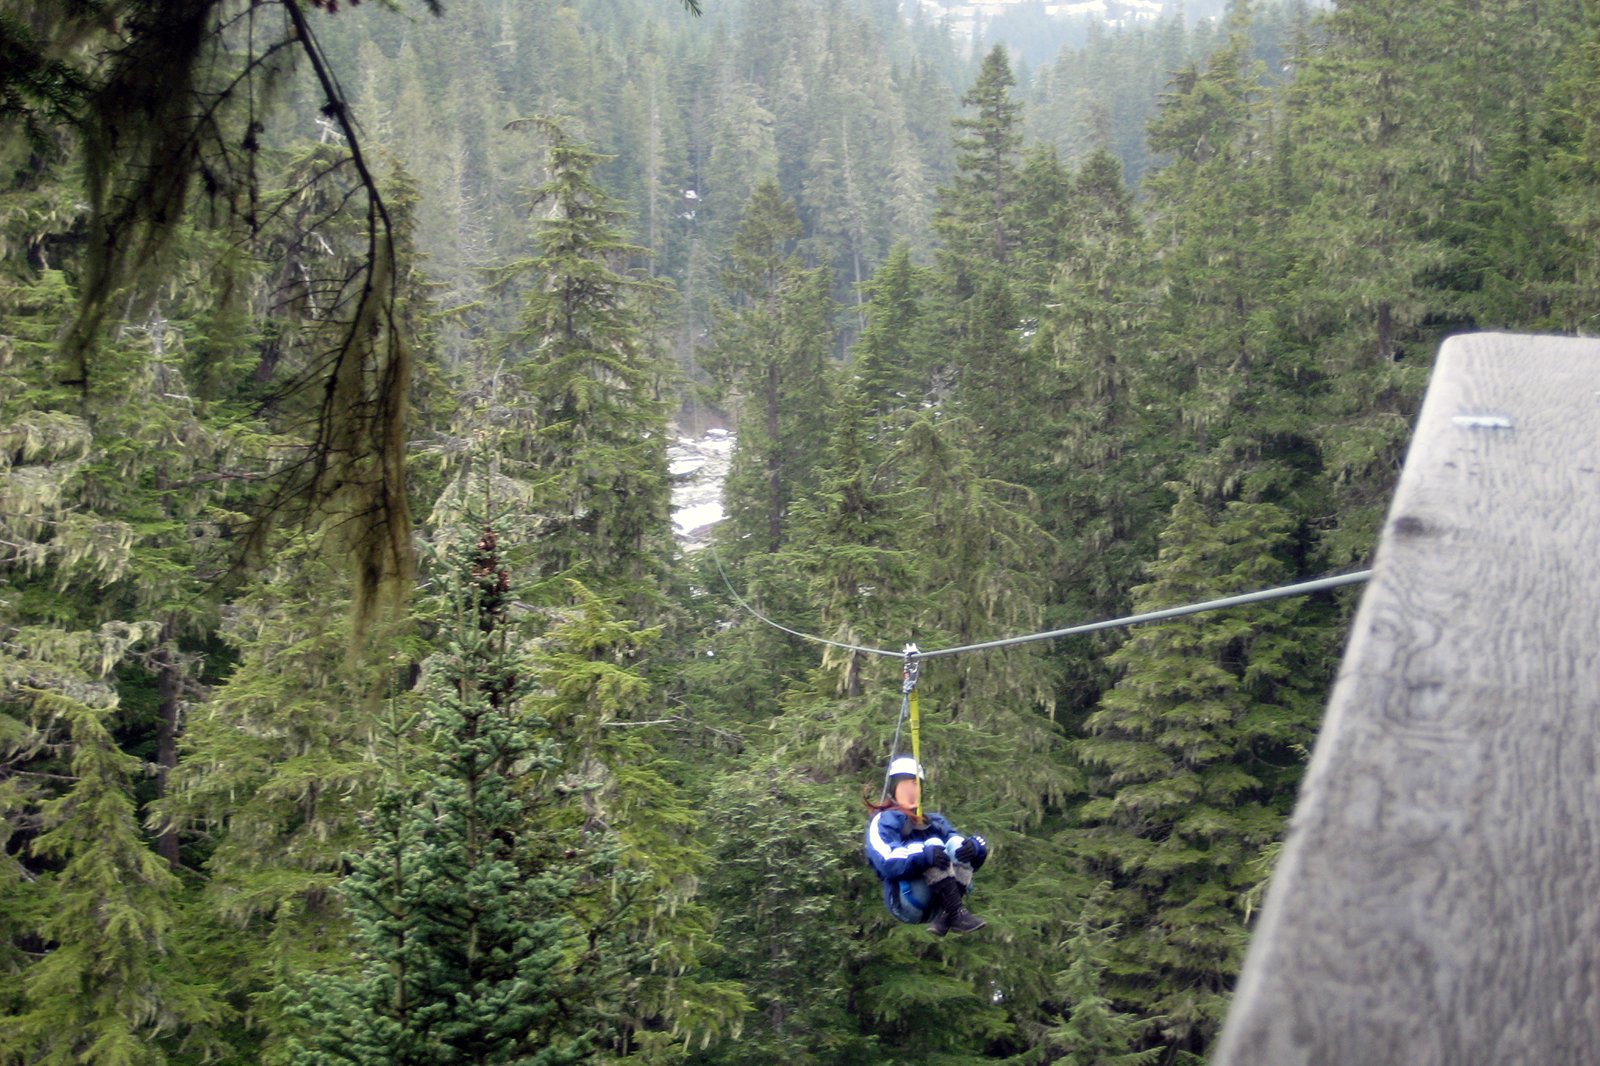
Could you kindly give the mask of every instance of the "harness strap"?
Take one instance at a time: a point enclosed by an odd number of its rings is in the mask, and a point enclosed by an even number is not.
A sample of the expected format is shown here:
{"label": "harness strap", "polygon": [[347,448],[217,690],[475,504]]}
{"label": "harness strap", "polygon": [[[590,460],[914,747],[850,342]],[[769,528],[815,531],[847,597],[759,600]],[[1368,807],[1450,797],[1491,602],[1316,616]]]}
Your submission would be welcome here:
{"label": "harness strap", "polygon": [[[911,731],[912,754],[920,773],[922,765],[920,750],[920,714],[917,690],[920,668],[920,654],[916,645],[912,643],[905,646],[902,684],[903,702],[908,705]],[[921,789],[915,814],[919,824],[923,817]]]}

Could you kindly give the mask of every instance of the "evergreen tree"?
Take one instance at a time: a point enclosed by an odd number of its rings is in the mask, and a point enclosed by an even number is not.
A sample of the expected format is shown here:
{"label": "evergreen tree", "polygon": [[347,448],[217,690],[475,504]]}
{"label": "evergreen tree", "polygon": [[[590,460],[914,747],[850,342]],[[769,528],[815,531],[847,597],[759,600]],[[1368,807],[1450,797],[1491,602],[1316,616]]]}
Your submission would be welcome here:
{"label": "evergreen tree", "polygon": [[583,1061],[588,1038],[572,1030],[557,973],[577,946],[574,924],[557,906],[579,877],[577,866],[548,862],[548,855],[571,840],[545,839],[535,848],[515,777],[546,773],[560,764],[559,753],[523,707],[532,676],[508,630],[509,581],[499,558],[496,533],[489,528],[473,548],[446,562],[451,575],[442,613],[449,632],[425,669],[420,727],[429,749],[414,781],[391,780],[375,810],[375,843],[340,886],[361,937],[363,972],[355,979],[314,979],[293,1010],[308,1022],[292,1039],[291,1056],[295,1062],[369,1064],[517,1063],[538,1066]]}
{"label": "evergreen tree", "polygon": [[[1057,605],[1046,621],[1063,623],[1126,613],[1142,565],[1152,552],[1165,509],[1159,487],[1186,456],[1181,441],[1170,434],[1170,370],[1151,354],[1157,284],[1150,243],[1116,158],[1106,151],[1090,153],[1073,179],[1061,242],[1062,253],[1041,317],[1036,343],[1051,367],[1044,403],[1048,430],[1048,467],[1038,486],[1041,522],[1061,546],[1051,599]],[[1108,682],[1103,656],[1122,641],[1121,633],[1107,632],[1082,640],[1090,655],[1062,648],[1063,704],[1075,712],[1089,709]]]}
{"label": "evergreen tree", "polygon": [[623,161],[631,163],[630,170],[639,174],[631,213],[642,222],[642,241],[650,253],[652,272],[658,274],[682,262],[677,214],[689,179],[682,173],[687,161],[683,116],[674,105],[674,86],[662,42],[655,39],[653,24],[651,38],[634,60],[632,75],[624,88],[622,100],[626,147]]}
{"label": "evergreen tree", "polygon": [[753,535],[756,549],[774,553],[784,544],[790,504],[815,485],[816,466],[825,432],[831,384],[829,359],[833,342],[831,284],[823,268],[805,268],[792,248],[802,229],[792,203],[784,199],[775,180],[763,181],[752,197],[730,253],[731,265],[725,283],[734,300],[721,316],[713,348],[701,362],[738,401],[739,438],[724,496],[735,504],[730,525],[734,539]]}
{"label": "evergreen tree", "polygon": [[1048,1047],[1061,1056],[1054,1060],[1069,1066],[1153,1066],[1165,1049],[1158,1047],[1137,1051],[1128,1050],[1141,1042],[1153,1022],[1117,1010],[1104,991],[1105,949],[1117,929],[1098,926],[1095,913],[1110,884],[1102,883],[1095,895],[1086,900],[1079,918],[1071,925],[1071,935],[1061,947],[1068,966],[1054,976],[1057,993],[1066,1006],[1066,1016],[1048,1032]]}
{"label": "evergreen tree", "polygon": [[[1198,1061],[1219,1029],[1247,939],[1241,896],[1255,878],[1253,860],[1280,836],[1317,718],[1316,694],[1326,677],[1326,663],[1305,659],[1305,624],[1294,626],[1301,604],[1181,619],[1137,629],[1111,659],[1124,674],[1085,723],[1087,735],[1072,742],[1073,751],[1090,772],[1090,799],[1080,808],[1081,825],[1065,841],[1092,874],[1112,882],[1105,917],[1120,928],[1106,946],[1105,973],[1109,997],[1145,1018],[1160,1018],[1165,1064]],[[1183,492],[1174,506],[1149,583],[1135,590],[1135,610],[1150,610],[1271,585],[1288,575],[1283,560],[1290,520],[1276,505],[1232,502],[1213,520],[1192,493]]]}
{"label": "evergreen tree", "polygon": [[[18,980],[0,1027],[0,1057],[8,1061],[163,1062],[180,1042],[210,1047],[223,1009],[213,990],[177,950],[183,902],[176,837],[161,835],[159,860],[143,834],[144,803],[165,785],[179,720],[177,636],[201,630],[213,604],[198,574],[217,563],[215,527],[200,516],[227,492],[174,492],[173,485],[216,459],[217,437],[185,392],[175,326],[158,314],[107,339],[86,389],[64,388],[55,340],[73,296],[62,272],[24,270],[0,287],[9,332],[0,347],[0,579],[0,798],[6,850],[0,875],[14,883],[0,907],[1,961]],[[153,673],[160,679],[156,722],[147,721],[130,692]],[[159,767],[152,789],[145,769]]]}
{"label": "evergreen tree", "polygon": [[[304,236],[343,257],[342,269],[315,276],[322,299],[304,316],[305,304],[287,299],[274,308],[275,317],[320,343],[316,354],[289,383],[275,378],[280,397],[309,388],[323,400],[307,412],[309,431],[300,436],[304,460],[278,468],[280,492],[264,513],[332,518],[357,576],[357,612],[364,619],[409,587],[409,516],[404,482],[405,416],[412,364],[397,312],[396,236],[388,205],[364,156],[353,119],[303,4],[286,4],[280,17],[246,35],[233,34],[235,15],[223,0],[117,0],[91,9],[53,7],[25,20],[7,18],[1,31],[11,67],[34,72],[3,110],[23,113],[39,138],[48,119],[78,141],[86,213],[75,308],[62,337],[63,378],[84,393],[94,387],[104,333],[122,317],[141,318],[167,286],[181,282],[171,271],[193,224],[248,244],[326,191],[324,205],[306,212]],[[311,169],[292,195],[264,203],[261,180],[264,86],[282,75],[286,50],[302,55],[316,84],[308,111],[320,114],[347,141],[340,164]]]}
{"label": "evergreen tree", "polygon": [[[1560,190],[1553,197],[1553,208],[1562,236],[1578,245],[1571,255],[1561,255],[1558,294],[1552,298],[1553,315],[1565,329],[1587,332],[1600,315],[1595,299],[1600,290],[1600,258],[1583,250],[1595,248],[1594,236],[1600,233],[1600,213],[1594,191],[1600,183],[1600,121],[1596,117],[1596,73],[1600,68],[1600,13],[1585,5],[1580,15],[1569,15],[1570,33],[1555,39],[1571,42],[1554,67],[1555,73],[1546,91],[1546,135],[1551,144],[1551,169],[1560,180]],[[1530,226],[1517,229],[1531,241],[1537,230]]]}
{"label": "evergreen tree", "polygon": [[[1504,92],[1511,96],[1499,123],[1480,117],[1475,125],[1500,134],[1485,145],[1485,172],[1450,228],[1453,262],[1448,275],[1461,294],[1464,312],[1480,327],[1582,333],[1595,314],[1594,261],[1586,235],[1596,232],[1593,204],[1594,154],[1591,98],[1597,21],[1594,11],[1578,12],[1575,5],[1557,5],[1538,15],[1514,3],[1487,16],[1490,29],[1480,46],[1485,63],[1462,74],[1474,83],[1470,98]],[[1532,85],[1534,71],[1549,73]]]}
{"label": "evergreen tree", "polygon": [[[832,270],[849,288],[849,305],[859,304],[870,265],[880,257],[866,193],[874,176],[869,154],[876,139],[869,123],[876,116],[863,94],[840,78],[823,104],[826,127],[810,152],[802,194],[816,221],[810,228],[815,240],[839,251]],[[851,57],[840,56],[834,59],[840,71],[852,69]]]}
{"label": "evergreen tree", "polygon": [[835,789],[813,782],[787,751],[753,757],[721,777],[708,802],[719,813],[712,850],[715,860],[708,891],[724,916],[723,941],[728,947],[711,972],[743,983],[752,1009],[739,1039],[690,1061],[735,1064],[865,1064],[883,1061],[878,1041],[860,1027],[852,1000],[851,971],[860,949],[839,934],[850,928],[855,893],[852,889],[855,854],[835,842],[853,839],[857,831]]}
{"label": "evergreen tree", "polygon": [[1018,284],[1023,319],[1036,322],[1042,313],[1053,273],[1066,252],[1064,241],[1069,231],[1069,214],[1073,180],[1070,171],[1061,163],[1054,146],[1032,146],[1025,152],[1019,173],[1016,211],[1020,223],[1013,275]]}
{"label": "evergreen tree", "polygon": [[[960,827],[985,834],[995,851],[980,880],[976,905],[994,927],[1012,930],[1010,936],[940,952],[943,969],[935,979],[916,958],[928,938],[922,929],[896,926],[870,894],[868,928],[879,942],[860,968],[858,996],[876,1031],[893,1040],[897,1057],[953,1056],[956,1062],[1019,1053],[1039,1045],[1041,1004],[1046,1000],[1052,925],[1071,913],[1080,890],[1073,876],[1062,876],[1060,857],[1030,838],[1079,786],[1054,719],[1055,677],[1037,645],[925,661],[921,681],[923,761],[929,767],[928,804],[949,814]],[[901,594],[917,625],[911,636],[924,650],[1038,630],[1054,546],[1036,523],[1032,496],[1015,486],[981,476],[971,450],[972,430],[959,420],[922,416],[909,429],[890,462],[909,495],[910,516],[902,535],[918,584]],[[877,786],[894,729],[898,686],[880,672],[866,690],[876,707],[876,727],[864,732],[873,739],[865,752],[832,742],[854,760],[839,767],[857,781],[864,770]],[[822,706],[817,686],[807,713],[814,730],[830,711],[846,722],[852,705]],[[947,1026],[931,1028],[918,1022],[930,1012],[957,1019]]]}
{"label": "evergreen tree", "polygon": [[1021,328],[1033,309],[1024,306],[1026,287],[1020,279],[1029,272],[1012,262],[1024,258],[1020,232],[1024,222],[1048,225],[1048,221],[1022,218],[1019,105],[1009,95],[1014,81],[1004,49],[998,46],[986,56],[973,87],[962,100],[975,114],[955,119],[958,174],[954,184],[942,190],[934,227],[944,242],[939,254],[941,286],[947,299],[945,307],[949,375],[958,412],[979,430],[978,460],[985,475],[1033,486],[1041,427],[1035,406],[1043,385],[1042,366],[1035,348],[1027,343]]}
{"label": "evergreen tree", "polygon": [[1284,343],[1282,280],[1291,269],[1292,252],[1284,237],[1293,205],[1275,195],[1277,135],[1259,101],[1263,70],[1249,58],[1249,6],[1234,7],[1226,44],[1205,61],[1178,73],[1151,130],[1151,144],[1172,160],[1148,181],[1161,230],[1163,297],[1159,344],[1168,379],[1159,399],[1177,416],[1174,430],[1195,442],[1186,476],[1206,497],[1284,501],[1306,491],[1320,457],[1307,431],[1306,393],[1324,374],[1300,346]]}
{"label": "evergreen tree", "polygon": [[509,339],[509,361],[520,373],[532,408],[533,428],[529,439],[509,451],[531,469],[534,484],[529,502],[537,521],[533,567],[541,577],[576,577],[602,596],[613,597],[637,618],[654,609],[666,561],[669,531],[664,366],[647,346],[642,326],[649,287],[618,272],[625,259],[645,252],[621,239],[617,212],[591,175],[601,157],[551,128],[550,179],[535,192],[534,205],[546,205],[549,213],[540,226],[541,255],[508,268],[507,275],[531,273],[536,280],[527,298],[522,325]]}
{"label": "evergreen tree", "polygon": [[[579,941],[589,946],[576,961],[570,1002],[585,1004],[572,1025],[590,1027],[602,1055],[648,1063],[677,1061],[689,1043],[708,1044],[736,1030],[748,1004],[740,979],[706,972],[701,965],[721,949],[712,934],[716,916],[698,898],[711,863],[701,839],[702,815],[691,807],[683,782],[688,770],[665,755],[666,736],[659,727],[672,721],[640,664],[662,632],[616,618],[603,600],[574,586],[572,602],[533,657],[541,687],[531,703],[562,752],[561,767],[521,789],[546,860],[576,862],[581,878],[564,908],[573,916]],[[576,846],[561,851],[557,842],[575,829]]]}
{"label": "evergreen tree", "polygon": [[[64,768],[71,784],[38,806],[37,830],[28,852],[44,869],[10,887],[7,924],[23,925],[39,958],[21,975],[20,990],[0,1024],[0,1062],[136,1066],[167,1063],[175,1035],[220,1022],[223,1009],[210,988],[173,951],[180,882],[144,841],[130,793],[139,762],[118,749],[112,728],[117,699],[104,677],[135,641],[150,635],[135,627],[108,625],[98,633],[57,634],[55,654],[24,671],[4,670],[6,703],[22,698],[41,724],[52,719],[64,725],[65,735],[54,741],[71,752]],[[22,753],[32,755],[45,736],[24,737]],[[5,796],[14,814],[30,805],[24,796]],[[22,781],[43,771],[24,770]],[[12,633],[26,641],[38,634]]]}
{"label": "evergreen tree", "polygon": [[952,185],[941,191],[941,202],[933,224],[943,243],[942,254],[956,299],[964,299],[975,291],[981,264],[998,265],[1006,263],[1016,250],[1018,239],[1015,209],[1020,178],[1019,159],[1021,145],[1020,106],[1010,95],[1015,82],[1004,47],[997,45],[985,56],[975,82],[960,102],[973,113],[953,120],[958,135],[955,142],[957,175]]}
{"label": "evergreen tree", "polygon": [[251,1022],[241,1039],[264,1061],[279,1061],[283,1053],[281,1004],[272,991],[290,974],[338,967],[348,921],[336,893],[345,856],[360,839],[359,818],[375,798],[380,770],[368,754],[381,725],[378,698],[387,688],[386,664],[393,649],[374,635],[356,642],[349,629],[348,584],[320,546],[295,540],[280,546],[272,569],[235,601],[221,635],[238,663],[190,719],[169,793],[155,809],[161,825],[208,839],[204,904],[211,919],[236,949],[215,979]]}
{"label": "evergreen tree", "polygon": [[[420,1060],[566,1057],[622,1062],[1192,1062],[1210,1047],[1313,728],[1343,604],[1318,600],[1095,638],[1052,655],[1037,646],[927,661],[921,691],[931,800],[996,845],[976,900],[995,936],[942,942],[886,918],[852,844],[893,733],[899,693],[894,659],[799,642],[727,602],[711,553],[670,571],[664,445],[672,390],[655,345],[670,334],[688,371],[701,344],[741,432],[721,544],[734,586],[774,617],[848,644],[945,646],[1267,585],[1369,552],[1438,334],[1469,326],[1586,331],[1597,310],[1596,13],[1576,0],[1343,1],[1311,31],[1304,5],[1231,4],[1227,23],[1098,30],[1035,78],[994,51],[966,66],[936,27],[881,6],[778,0],[709,15],[691,35],[632,0],[582,8],[464,2],[433,27],[312,2],[230,37],[219,0],[109,0],[0,19],[0,831],[0,1062]],[[502,668],[452,652],[437,600],[419,618],[428,648],[349,624],[358,588],[403,585],[408,500],[449,528],[484,501],[530,519],[501,548],[529,565],[531,612],[504,615],[521,701],[503,717],[525,748],[501,760],[503,830],[475,867],[460,856],[460,676]],[[445,930],[479,881],[504,876],[475,928],[507,946],[502,969],[467,983],[464,942]],[[417,239],[450,296],[449,315],[427,316],[407,231],[408,180],[372,168],[377,143],[415,173]],[[309,526],[260,538],[259,565],[229,573],[224,562],[269,485]],[[504,133],[512,100],[553,111],[614,156]],[[659,274],[683,281],[682,305],[660,301],[601,186],[623,193]],[[383,705],[393,654],[429,660],[423,687]],[[371,140],[353,145],[342,98],[318,76],[336,71],[358,92]],[[355,512],[369,569],[350,578],[333,524]],[[288,1046],[287,991],[326,1027]],[[925,270],[933,181],[940,181],[937,271]],[[542,172],[532,254],[521,187]],[[513,262],[512,283],[493,287],[482,264]],[[1127,591],[1166,529],[1147,587]],[[953,143],[948,113],[973,72]]]}
{"label": "evergreen tree", "polygon": [[748,216],[748,207],[760,195],[764,182],[778,171],[779,160],[773,127],[776,118],[763,102],[765,96],[760,87],[730,74],[716,88],[716,100],[709,120],[714,124],[707,139],[704,162],[696,186],[697,231],[716,249],[728,248],[741,226],[741,210]]}
{"label": "evergreen tree", "polygon": [[892,412],[915,409],[930,391],[937,323],[930,304],[932,282],[928,271],[914,265],[907,245],[897,245],[864,289],[867,299],[865,308],[866,324],[852,352],[852,379],[869,416],[882,418]]}
{"label": "evergreen tree", "polygon": [[1420,397],[1437,329],[1451,310],[1427,279],[1446,262],[1439,226],[1452,182],[1461,179],[1459,144],[1440,111],[1444,101],[1430,91],[1440,67],[1433,58],[1451,53],[1459,4],[1436,6],[1426,12],[1407,4],[1363,1],[1341,5],[1325,22],[1323,44],[1304,62],[1290,93],[1288,121],[1294,133],[1292,182],[1300,203],[1287,228],[1287,239],[1298,252],[1284,301],[1294,327],[1285,343],[1310,347],[1313,365],[1330,380],[1314,415],[1323,468],[1334,492],[1321,548],[1333,566],[1360,560],[1370,551],[1407,438],[1406,427]]}
{"label": "evergreen tree", "polygon": [[[891,420],[871,418],[859,391],[846,387],[815,493],[795,504],[794,546],[775,562],[807,576],[806,600],[817,610],[822,629],[830,640],[856,646],[883,633],[906,632],[909,620],[906,593],[917,586],[913,551],[903,542],[913,501],[887,465]],[[837,668],[839,695],[858,698],[862,693],[863,654],[830,647],[824,650],[823,669]]]}
{"label": "evergreen tree", "polygon": [[[893,460],[911,493],[916,519],[905,532],[905,544],[914,553],[922,588],[913,594],[920,608],[916,641],[924,645],[964,645],[1038,630],[1054,544],[1038,525],[1032,495],[1014,485],[981,476],[970,449],[970,427],[956,419],[940,420],[925,416],[911,426]],[[931,673],[924,699],[945,702],[944,720],[960,724],[943,750],[960,748],[965,770],[985,766],[1010,766],[1012,772],[985,785],[1019,822],[1038,815],[1068,789],[1062,766],[1048,754],[1057,748],[1056,730],[1050,716],[1055,695],[1048,668],[1034,646],[988,652],[962,660],[958,669]]]}

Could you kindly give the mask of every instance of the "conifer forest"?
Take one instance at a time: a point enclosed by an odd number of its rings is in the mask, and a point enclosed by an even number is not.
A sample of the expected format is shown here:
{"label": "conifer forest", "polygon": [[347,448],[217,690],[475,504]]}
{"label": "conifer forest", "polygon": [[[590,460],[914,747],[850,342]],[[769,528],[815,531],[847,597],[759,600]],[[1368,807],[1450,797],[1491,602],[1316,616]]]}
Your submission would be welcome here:
{"label": "conifer forest", "polygon": [[[1043,4],[1025,4],[968,39],[927,7],[877,0],[0,0],[0,1064],[38,1066],[593,1064],[772,1066],[1027,1064],[1193,1066],[1214,1048],[1339,660],[1358,588],[925,660],[918,685],[925,800],[991,849],[968,901],[988,927],[942,938],[890,916],[862,846],[891,754],[906,753],[900,649],[959,647],[1359,570],[1368,564],[1440,338],[1467,330],[1600,333],[1600,6],[1590,0],[1252,0],[1062,26],[1041,55]],[[674,526],[677,444],[731,440],[717,521]]]}

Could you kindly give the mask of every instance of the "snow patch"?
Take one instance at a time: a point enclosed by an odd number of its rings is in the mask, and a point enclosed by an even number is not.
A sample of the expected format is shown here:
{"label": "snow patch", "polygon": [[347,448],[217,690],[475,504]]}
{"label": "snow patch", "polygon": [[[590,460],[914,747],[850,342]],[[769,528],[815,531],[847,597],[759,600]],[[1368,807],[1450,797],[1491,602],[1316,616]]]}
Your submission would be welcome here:
{"label": "snow patch", "polygon": [[700,438],[689,438],[678,434],[667,448],[671,477],[672,516],[675,536],[685,551],[695,551],[707,545],[712,528],[725,517],[721,487],[726,479],[734,438],[724,429],[710,429]]}

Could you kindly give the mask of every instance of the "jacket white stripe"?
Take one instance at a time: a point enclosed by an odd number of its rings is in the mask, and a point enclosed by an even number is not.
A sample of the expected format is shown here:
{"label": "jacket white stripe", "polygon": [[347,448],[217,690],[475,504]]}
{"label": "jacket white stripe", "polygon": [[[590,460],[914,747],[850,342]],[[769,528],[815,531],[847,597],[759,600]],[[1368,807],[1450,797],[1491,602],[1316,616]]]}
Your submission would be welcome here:
{"label": "jacket white stripe", "polygon": [[880,831],[880,824],[883,812],[879,812],[872,819],[869,831],[869,841],[875,852],[884,860],[903,859],[921,853],[928,847],[944,847],[944,840],[939,837],[932,837],[892,847],[883,837]]}

